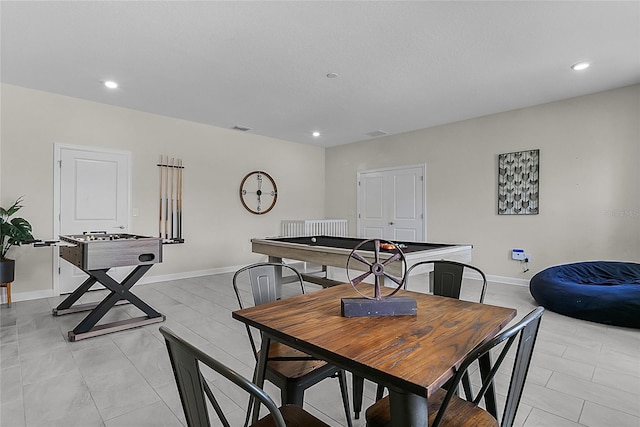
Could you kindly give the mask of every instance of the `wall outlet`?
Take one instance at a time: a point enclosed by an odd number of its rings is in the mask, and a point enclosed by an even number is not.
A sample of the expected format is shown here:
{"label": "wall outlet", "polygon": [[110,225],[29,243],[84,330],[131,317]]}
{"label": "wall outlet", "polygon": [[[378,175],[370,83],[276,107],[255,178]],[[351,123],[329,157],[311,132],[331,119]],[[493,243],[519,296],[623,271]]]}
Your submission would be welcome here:
{"label": "wall outlet", "polygon": [[524,250],[522,249],[512,249],[512,258],[513,260],[524,261],[527,257]]}

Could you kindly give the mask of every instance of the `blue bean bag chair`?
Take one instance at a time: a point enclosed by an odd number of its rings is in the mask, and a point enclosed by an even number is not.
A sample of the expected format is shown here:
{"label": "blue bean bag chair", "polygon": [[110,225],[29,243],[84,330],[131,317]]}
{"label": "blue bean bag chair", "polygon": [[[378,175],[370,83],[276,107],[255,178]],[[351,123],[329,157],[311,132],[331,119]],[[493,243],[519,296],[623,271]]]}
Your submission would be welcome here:
{"label": "blue bean bag chair", "polygon": [[593,262],[581,262],[550,267],[534,275],[530,281],[530,292],[537,302],[546,308],[558,313],[572,317],[605,324],[636,328],[640,328],[640,264],[628,262],[595,261]]}

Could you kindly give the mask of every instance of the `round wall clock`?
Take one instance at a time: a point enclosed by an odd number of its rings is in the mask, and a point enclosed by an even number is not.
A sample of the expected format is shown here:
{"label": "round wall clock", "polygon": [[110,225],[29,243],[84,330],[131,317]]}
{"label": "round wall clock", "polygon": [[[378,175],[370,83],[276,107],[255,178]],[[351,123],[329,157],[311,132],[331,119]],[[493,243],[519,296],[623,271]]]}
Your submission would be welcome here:
{"label": "round wall clock", "polygon": [[254,171],[247,174],[240,183],[240,198],[243,205],[249,212],[260,215],[269,212],[275,205],[277,198],[277,187],[275,182],[271,176],[265,172],[261,171]]}

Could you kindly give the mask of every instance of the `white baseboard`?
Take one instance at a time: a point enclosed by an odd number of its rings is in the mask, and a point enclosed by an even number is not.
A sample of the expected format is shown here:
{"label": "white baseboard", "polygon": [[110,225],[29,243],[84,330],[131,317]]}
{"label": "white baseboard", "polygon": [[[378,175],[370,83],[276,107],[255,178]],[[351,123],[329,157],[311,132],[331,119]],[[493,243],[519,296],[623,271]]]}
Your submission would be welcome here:
{"label": "white baseboard", "polygon": [[[231,273],[236,271],[245,265],[239,266],[232,266],[210,269],[185,272],[163,275],[144,277],[139,281],[139,284],[145,284],[154,283],[191,278],[224,273]],[[32,300],[44,298],[49,298],[57,296],[52,290],[39,290],[41,291],[21,292],[12,292],[12,301],[15,302]],[[503,276],[487,275],[487,281],[520,286],[529,286],[529,280]],[[6,304],[6,296],[3,292],[0,302]],[[479,275],[475,277],[472,278],[479,278]]]}
{"label": "white baseboard", "polygon": [[[33,300],[45,298],[49,298],[57,296],[52,290],[44,290],[25,292],[15,292],[15,287],[12,290],[12,303],[23,301]],[[7,298],[6,293],[3,293],[0,301],[3,305],[7,303]]]}
{"label": "white baseboard", "polygon": [[490,275],[487,275],[487,280],[490,282],[494,282],[513,285],[529,287],[529,279],[523,279],[510,277]]}

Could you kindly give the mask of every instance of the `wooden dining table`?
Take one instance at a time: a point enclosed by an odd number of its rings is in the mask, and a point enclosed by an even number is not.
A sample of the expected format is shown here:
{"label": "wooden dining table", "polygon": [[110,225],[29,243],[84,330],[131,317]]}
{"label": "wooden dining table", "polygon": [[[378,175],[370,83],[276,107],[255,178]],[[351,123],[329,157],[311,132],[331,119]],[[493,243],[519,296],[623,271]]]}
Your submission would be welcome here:
{"label": "wooden dining table", "polygon": [[[341,312],[341,298],[361,297],[348,283],[232,312],[232,317],[262,332],[261,351],[256,373],[256,384],[262,388],[264,382],[268,351],[271,341],[280,342],[389,388],[392,426],[402,427],[413,426],[426,427],[428,418],[427,399],[450,379],[463,359],[475,346],[492,338],[517,315],[514,309],[401,290],[397,294],[415,298],[417,305],[417,315],[366,317],[342,317]],[[362,291],[363,283],[357,288]]]}

